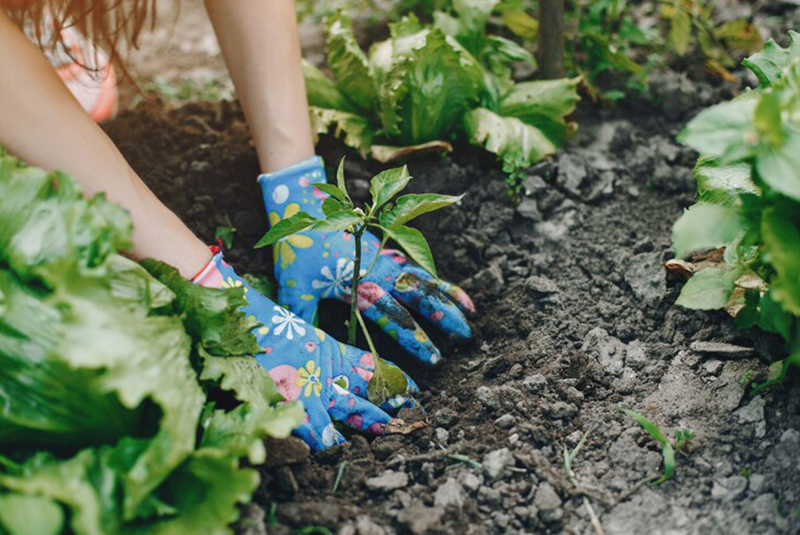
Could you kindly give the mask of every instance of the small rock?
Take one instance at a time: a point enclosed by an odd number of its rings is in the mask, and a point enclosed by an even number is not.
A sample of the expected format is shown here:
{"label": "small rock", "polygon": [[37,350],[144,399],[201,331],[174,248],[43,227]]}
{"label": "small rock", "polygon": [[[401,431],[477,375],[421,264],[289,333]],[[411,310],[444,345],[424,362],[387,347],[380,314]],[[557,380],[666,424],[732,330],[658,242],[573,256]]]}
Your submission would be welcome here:
{"label": "small rock", "polygon": [[714,481],[711,493],[712,498],[728,501],[732,501],[742,496],[746,489],[749,481],[744,477],[740,475],[733,476]]}
{"label": "small rock", "polygon": [[502,429],[509,429],[514,426],[516,421],[513,415],[507,413],[496,419],[494,423]]}
{"label": "small rock", "polygon": [[719,374],[724,364],[722,361],[715,359],[709,359],[701,365],[706,374],[717,376]]}
{"label": "small rock", "polygon": [[385,529],[376,523],[369,517],[365,515],[361,515],[356,518],[355,527],[358,535],[385,535]]}
{"label": "small rock", "polygon": [[625,362],[625,344],[618,339],[609,335],[606,330],[598,327],[591,330],[585,337],[581,350],[589,355],[594,356],[606,372],[612,375],[621,376],[622,374]]}
{"label": "small rock", "polygon": [[542,215],[539,210],[536,200],[525,196],[516,208],[517,213],[524,218],[536,221],[542,221]]}
{"label": "small rock", "polygon": [[285,493],[292,496],[296,495],[299,491],[299,486],[292,470],[289,466],[282,466],[275,471],[275,487],[276,487]]}
{"label": "small rock", "polygon": [[406,487],[409,481],[407,473],[402,472],[398,472],[391,470],[387,470],[380,475],[366,480],[366,486],[372,490],[386,492]]}
{"label": "small rock", "polygon": [[481,486],[478,491],[478,497],[481,502],[485,503],[490,506],[496,506],[500,504],[502,500],[502,497],[500,491],[487,486]]}
{"label": "small rock", "polygon": [[540,176],[536,175],[532,175],[527,177],[522,181],[522,185],[526,195],[531,195],[541,190],[546,190],[549,186]]}
{"label": "small rock", "polygon": [[492,389],[484,385],[479,387],[476,391],[476,395],[479,401],[484,405],[491,408],[495,408],[499,407],[499,402]]}
{"label": "small rock", "polygon": [[267,469],[296,464],[304,461],[308,459],[310,453],[310,449],[306,443],[295,437],[289,437],[285,439],[278,439],[270,438],[266,439],[265,444],[268,453],[264,465]]}
{"label": "small rock", "polygon": [[630,367],[637,370],[643,369],[649,362],[648,355],[646,349],[646,345],[642,342],[638,340],[634,340],[627,345],[626,349],[625,364]]}
{"label": "small rock", "polygon": [[761,494],[764,489],[765,484],[766,480],[765,476],[761,474],[752,474],[749,479],[748,489],[754,494]]}
{"label": "small rock", "polygon": [[561,401],[557,401],[544,410],[548,416],[553,419],[571,418],[573,416],[577,414],[578,410],[576,406],[570,403]]}
{"label": "small rock", "polygon": [[574,193],[579,193],[579,189],[584,180],[587,176],[586,166],[584,160],[579,156],[572,154],[563,154],[558,161],[558,183],[563,186],[568,190]]}
{"label": "small rock", "polygon": [[470,471],[462,471],[458,476],[458,480],[464,488],[473,492],[479,489],[481,484],[481,479],[477,475]]}
{"label": "small rock", "polygon": [[531,276],[526,279],[525,286],[528,291],[540,294],[551,294],[560,292],[557,286],[553,281],[544,277],[536,276]]}
{"label": "small rock", "polygon": [[756,423],[765,419],[765,400],[760,396],[756,396],[746,405],[736,410],[734,414],[737,416],[739,423]]}
{"label": "small rock", "polygon": [[539,485],[534,495],[533,504],[535,506],[541,511],[553,510],[558,508],[562,505],[562,501],[550,483],[545,481]]}
{"label": "small rock", "polygon": [[401,511],[397,518],[399,523],[405,525],[412,535],[427,535],[431,533],[441,532],[443,528],[441,521],[444,511],[441,507],[428,507],[420,503],[418,503],[405,510]]}
{"label": "small rock", "polygon": [[749,356],[754,352],[753,348],[744,347],[726,343],[714,342],[695,341],[690,346],[691,350],[698,353],[707,353],[716,354],[730,358],[740,358]]}
{"label": "small rock", "polygon": [[504,475],[507,470],[514,462],[513,456],[508,448],[501,448],[485,455],[483,459],[483,466],[486,473],[491,479],[496,479]]}
{"label": "small rock", "polygon": [[661,251],[650,252],[638,254],[632,257],[624,275],[625,280],[631,288],[637,299],[648,306],[656,306],[666,293],[666,280]]}
{"label": "small rock", "polygon": [[458,417],[457,413],[453,409],[447,408],[443,408],[438,410],[434,414],[434,421],[435,425],[446,428],[450,427],[457,421]]}
{"label": "small rock", "polygon": [[449,506],[454,506],[461,510],[464,504],[464,498],[461,486],[456,479],[448,478],[446,482],[437,489],[434,496],[434,504],[439,507],[446,508]]}
{"label": "small rock", "polygon": [[541,394],[545,392],[547,384],[546,378],[541,374],[535,374],[526,377],[523,381],[522,384],[528,391],[534,394]]}
{"label": "small rock", "polygon": [[443,444],[447,444],[447,443],[449,439],[449,433],[446,429],[439,427],[435,430],[437,441]]}
{"label": "small rock", "polygon": [[477,290],[481,291],[490,296],[497,296],[502,292],[504,284],[504,280],[502,271],[498,264],[493,264],[477,273],[473,279],[473,283]]}

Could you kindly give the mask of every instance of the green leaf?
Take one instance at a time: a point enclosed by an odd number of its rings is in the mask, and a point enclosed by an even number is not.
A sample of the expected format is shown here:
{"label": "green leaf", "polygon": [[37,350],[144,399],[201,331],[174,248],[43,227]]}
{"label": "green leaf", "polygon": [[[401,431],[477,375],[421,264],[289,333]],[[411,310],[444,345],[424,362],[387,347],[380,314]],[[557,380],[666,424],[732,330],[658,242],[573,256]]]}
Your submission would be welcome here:
{"label": "green leaf", "polygon": [[793,203],[784,203],[767,209],[763,212],[761,232],[764,244],[764,258],[776,272],[776,276],[770,281],[772,298],[779,303],[788,311],[795,315],[800,315],[800,205]]}
{"label": "green leaf", "polygon": [[[769,146],[763,148],[756,160],[756,169],[760,178],[768,185],[775,190],[795,200],[800,201],[800,131],[793,128],[789,131],[784,143],[778,147]],[[778,125],[772,127],[778,129]]]}
{"label": "green leaf", "polygon": [[323,192],[331,196],[335,199],[343,203],[347,198],[345,191],[334,185],[325,183],[320,183],[313,185],[318,189]]}
{"label": "green leaf", "polygon": [[322,204],[322,208],[323,212],[327,217],[334,213],[349,209],[348,206],[332,197],[329,197],[324,200]]}
{"label": "green leaf", "polygon": [[335,83],[309,62],[303,59],[303,70],[309,106],[318,108],[336,110],[351,113],[356,113],[357,111],[354,106],[350,103],[342,92],[337,88]]}
{"label": "green leaf", "polygon": [[344,15],[340,13],[328,22],[328,65],[333,73],[337,88],[362,110],[371,110],[375,106],[378,94],[369,68],[367,59],[354,37],[350,20]]}
{"label": "green leaf", "polygon": [[740,273],[738,269],[728,270],[716,268],[706,268],[692,276],[682,289],[680,295],[676,301],[676,305],[695,310],[712,310],[724,308],[728,302]]}
{"label": "green leaf", "polygon": [[698,203],[686,210],[673,226],[673,244],[677,258],[683,258],[693,252],[717,248],[728,244],[743,230],[736,210],[730,207],[712,204],[702,204]]}
{"label": "green leaf", "polygon": [[785,49],[781,47],[771,39],[767,41],[761,51],[743,60],[742,64],[754,72],[763,88],[770,87],[776,84],[783,76],[784,70],[794,61],[800,58],[800,34],[791,30],[789,34],[791,42],[790,47]]}
{"label": "green leaf", "polygon": [[380,220],[381,225],[388,227],[405,224],[418,216],[443,208],[460,201],[464,195],[457,196],[453,196],[437,194],[409,194],[396,198],[393,209],[381,213]]}
{"label": "green leaf", "polygon": [[406,187],[412,178],[408,171],[407,166],[404,166],[383,171],[371,179],[370,188],[370,194],[372,198],[374,210],[378,210],[385,204]]}
{"label": "green leaf", "polygon": [[392,138],[392,143],[398,145],[416,145],[435,140],[451,139],[464,113],[477,104],[484,81],[485,72],[475,59],[454,39],[445,35],[440,29],[425,30],[419,34],[392,41],[392,59],[380,90],[381,121],[384,133]]}
{"label": "green leaf", "polygon": [[675,460],[674,449],[656,424],[639,413],[629,409],[621,408],[624,413],[633,419],[654,439],[662,446],[662,456],[664,464],[664,474],[652,484],[659,485],[673,476],[675,471]]}
{"label": "green leaf", "polygon": [[679,141],[693,148],[704,155],[719,158],[725,162],[740,160],[752,155],[755,149],[754,142],[757,138],[753,123],[757,99],[753,98],[740,98],[729,102],[725,102],[711,107],[703,111],[695,117],[679,135]]}
{"label": "green leaf", "polygon": [[712,158],[700,157],[694,170],[694,177],[697,182],[698,198],[700,202],[732,206],[742,194],[760,194],[759,190],[752,180],[752,166],[748,163],[738,163],[726,165],[720,164],[719,160]]}
{"label": "green leaf", "polygon": [[352,226],[360,224],[363,221],[363,217],[355,213],[351,208],[347,208],[338,212],[331,213],[323,220],[319,220],[313,225],[312,229],[321,231],[336,232],[350,229]]}
{"label": "green leaf", "polygon": [[343,156],[338,166],[336,175],[337,179],[337,185],[340,190],[345,193],[348,200],[351,200],[347,192],[344,172],[345,162],[345,157]]}
{"label": "green leaf", "polygon": [[525,40],[534,41],[538,37],[539,25],[538,21],[523,11],[504,11],[502,14],[502,19],[507,28],[515,35]]}
{"label": "green leaf", "polygon": [[208,288],[198,285],[185,278],[174,268],[165,263],[153,260],[146,260],[142,264],[153,276],[169,288],[177,296],[172,303],[171,312],[180,317],[186,330],[199,345],[212,355],[225,356],[254,354],[262,352],[250,330],[261,325],[243,311],[242,307],[247,305],[244,288],[240,287],[216,289]]}
{"label": "green leaf", "polygon": [[376,130],[370,125],[368,119],[356,113],[311,106],[309,110],[313,130],[317,135],[329,133],[343,140],[345,144],[357,150],[364,152],[372,145]]}
{"label": "green leaf", "polygon": [[315,224],[318,220],[305,212],[298,212],[292,216],[282,220],[275,224],[255,246],[257,248],[275,244],[281,239],[305,230]]}
{"label": "green leaf", "polygon": [[431,251],[427,241],[420,231],[411,227],[403,226],[397,226],[388,228],[381,227],[384,232],[392,239],[415,261],[423,268],[436,277],[437,273]]}
{"label": "green leaf", "polygon": [[781,335],[787,341],[791,340],[792,326],[794,318],[790,313],[782,308],[780,303],[775,300],[772,295],[772,291],[767,291],[761,298],[758,305],[759,309],[758,326],[763,330]]}
{"label": "green leaf", "polygon": [[690,14],[682,8],[678,7],[675,12],[673,19],[672,17],[668,41],[671,46],[679,56],[683,56],[687,51],[691,34],[691,27],[692,27]]}
{"label": "green leaf", "polygon": [[568,127],[563,118],[573,112],[580,98],[576,90],[582,77],[576,77],[571,79],[563,79],[529,82],[516,84],[508,95],[502,100],[499,112],[502,116],[516,117],[528,124],[537,127],[555,144],[559,146],[564,139]]}
{"label": "green leaf", "polygon": [[464,118],[464,127],[468,137],[473,144],[483,146],[486,150],[499,156],[504,163],[504,170],[514,170],[529,167],[547,156],[555,153],[557,147],[541,130],[514,117],[503,117],[485,108],[478,108],[466,114]]}
{"label": "green leaf", "polygon": [[0,527],[4,527],[10,535],[57,535],[61,533],[64,522],[64,517],[61,507],[48,498],[11,493],[0,496]]}
{"label": "green leaf", "polygon": [[762,47],[763,41],[757,28],[747,20],[741,19],[736,19],[726,22],[714,30],[714,36],[719,40],[723,41],[731,48],[750,53],[754,52]]}

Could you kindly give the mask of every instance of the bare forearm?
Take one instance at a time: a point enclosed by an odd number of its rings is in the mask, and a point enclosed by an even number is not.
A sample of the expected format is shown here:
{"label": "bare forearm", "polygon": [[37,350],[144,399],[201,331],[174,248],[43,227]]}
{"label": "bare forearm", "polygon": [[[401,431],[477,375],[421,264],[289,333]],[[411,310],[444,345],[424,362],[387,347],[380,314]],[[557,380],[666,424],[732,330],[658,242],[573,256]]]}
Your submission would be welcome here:
{"label": "bare forearm", "polygon": [[263,172],[271,172],[299,162],[313,155],[314,151],[301,63],[301,56],[294,0],[205,0],[207,10],[220,43],[222,51],[249,124]]}
{"label": "bare forearm", "polygon": [[88,196],[103,191],[110,198],[130,211],[135,227],[133,255],[139,258],[154,257],[177,266],[185,276],[191,276],[202,267],[211,255],[200,241],[165,207],[160,203],[129,166],[112,142],[85,112],[60,80],[43,55],[0,10],[0,83],[0,144],[26,162],[45,169],[65,171],[77,179]]}

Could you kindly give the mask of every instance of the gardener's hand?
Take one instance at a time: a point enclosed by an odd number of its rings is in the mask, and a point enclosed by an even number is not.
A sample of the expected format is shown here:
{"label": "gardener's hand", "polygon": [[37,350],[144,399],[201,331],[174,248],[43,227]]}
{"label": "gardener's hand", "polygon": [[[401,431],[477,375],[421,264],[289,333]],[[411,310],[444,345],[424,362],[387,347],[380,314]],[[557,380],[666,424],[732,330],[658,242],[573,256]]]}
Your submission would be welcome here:
{"label": "gardener's hand", "polygon": [[[423,269],[409,263],[405,255],[395,250],[380,250],[380,241],[367,231],[362,240],[361,273],[368,273],[359,286],[359,308],[365,316],[376,323],[410,353],[425,363],[435,364],[441,359],[440,353],[406,308],[412,309],[456,340],[465,340],[471,338],[471,330],[463,312],[474,312],[474,306],[465,292],[457,286],[438,280]],[[275,272],[279,285],[278,300],[309,323],[314,323],[318,302],[322,299],[335,299],[350,302],[355,249],[353,236],[344,232],[307,231],[284,238],[275,247]],[[326,196],[314,184],[327,182],[321,159],[317,157],[277,173],[259,177],[271,225],[302,210],[317,218],[325,218],[321,205]]]}
{"label": "gardener's hand", "polygon": [[357,430],[370,434],[382,434],[392,417],[367,399],[367,390],[375,373],[376,364],[381,364],[381,384],[370,386],[372,392],[387,398],[381,406],[387,409],[398,408],[410,402],[418,389],[414,381],[393,364],[386,361],[376,362],[372,354],[338,342],[328,335],[262,295],[246,283],[217,253],[209,264],[193,281],[206,287],[243,287],[248,304],[243,310],[263,325],[254,330],[259,346],[265,351],[256,356],[257,361],[267,370],[283,396],[289,401],[298,400],[303,404],[307,414],[307,421],[294,432],[316,451],[345,440],[334,427],[332,420],[341,421]]}

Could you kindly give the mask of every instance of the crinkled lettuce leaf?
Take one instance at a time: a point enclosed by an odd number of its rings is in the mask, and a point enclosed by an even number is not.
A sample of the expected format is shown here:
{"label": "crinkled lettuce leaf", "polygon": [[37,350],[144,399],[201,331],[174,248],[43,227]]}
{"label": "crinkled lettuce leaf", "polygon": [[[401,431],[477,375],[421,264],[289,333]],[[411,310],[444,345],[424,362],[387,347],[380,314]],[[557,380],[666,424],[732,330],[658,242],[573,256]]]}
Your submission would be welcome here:
{"label": "crinkled lettuce leaf", "polygon": [[350,21],[344,14],[340,13],[329,21],[327,42],[328,50],[328,65],[333,73],[336,85],[343,94],[362,111],[368,111],[373,109],[378,98],[378,91],[371,74],[367,58],[355,39]]}
{"label": "crinkled lettuce leaf", "polygon": [[742,64],[753,72],[757,77],[762,88],[770,87],[776,84],[783,76],[785,69],[800,59],[800,34],[794,31],[789,31],[790,46],[786,48],[780,47],[772,38],[765,43],[762,50],[743,60]]}
{"label": "crinkled lettuce leaf", "polygon": [[554,153],[558,148],[544,132],[516,117],[504,117],[484,108],[478,108],[467,113],[464,118],[464,127],[470,140],[474,143],[497,155],[503,163],[503,167],[506,172],[514,172],[530,166],[545,157]]}
{"label": "crinkled lettuce leaf", "polygon": [[[285,437],[305,416],[299,404],[283,404],[272,381],[251,355],[260,351],[250,330],[258,324],[239,309],[245,300],[241,289],[210,290],[185,281],[172,267],[149,261],[146,268],[115,253],[129,243],[131,226],[126,213],[99,196],[87,201],[71,177],[29,168],[0,152],[0,455],[0,506],[0,532],[28,535],[8,511],[11,503],[23,508],[39,502],[46,513],[41,529],[46,531],[58,523],[60,507],[72,533],[94,535],[122,533],[229,533],[227,525],[237,517],[237,504],[247,500],[257,484],[257,472],[239,469],[239,459],[264,460],[262,439],[267,436]],[[234,404],[222,409],[207,400],[222,390],[234,392]]]}
{"label": "crinkled lettuce leaf", "polygon": [[581,77],[517,83],[503,99],[500,106],[499,114],[508,117],[516,117],[542,131],[554,144],[559,145],[563,140],[568,130],[568,125],[565,120],[575,109],[580,98],[577,91]]}

